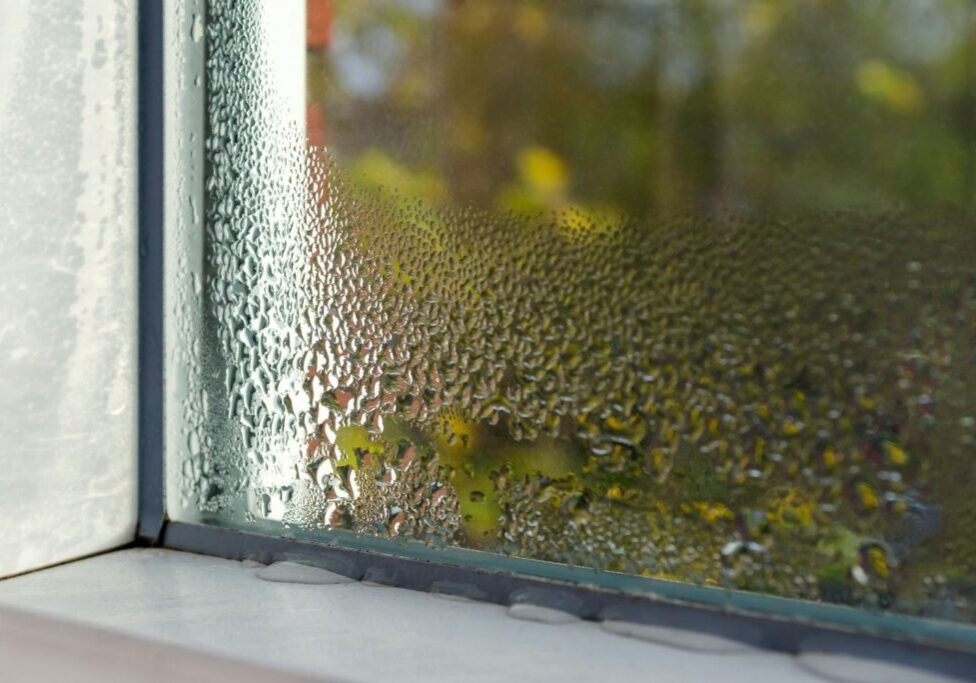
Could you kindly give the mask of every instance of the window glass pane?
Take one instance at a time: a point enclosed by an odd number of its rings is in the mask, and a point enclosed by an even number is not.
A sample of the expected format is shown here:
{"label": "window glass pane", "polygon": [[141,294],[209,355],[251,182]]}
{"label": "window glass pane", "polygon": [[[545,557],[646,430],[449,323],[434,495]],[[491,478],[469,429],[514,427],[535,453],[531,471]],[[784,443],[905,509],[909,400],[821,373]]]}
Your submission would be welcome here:
{"label": "window glass pane", "polygon": [[213,2],[207,30],[207,199],[201,386],[187,414],[210,416],[187,427],[177,516],[324,539],[342,532],[486,551],[488,565],[511,555],[649,577],[976,622],[975,449],[976,439],[976,242],[972,214],[976,159],[976,19],[969,3],[947,0],[918,2],[506,1],[498,2],[317,0],[301,15],[269,14],[259,5]]}

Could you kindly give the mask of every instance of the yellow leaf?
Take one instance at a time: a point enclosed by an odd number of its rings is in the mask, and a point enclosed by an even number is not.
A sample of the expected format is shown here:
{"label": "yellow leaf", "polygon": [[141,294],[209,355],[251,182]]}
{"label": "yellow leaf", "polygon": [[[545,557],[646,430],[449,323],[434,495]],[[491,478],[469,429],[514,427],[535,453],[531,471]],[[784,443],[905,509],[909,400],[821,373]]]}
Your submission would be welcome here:
{"label": "yellow leaf", "polygon": [[824,465],[829,469],[833,469],[837,466],[838,462],[838,458],[836,452],[832,448],[828,447],[823,453],[823,457]]}
{"label": "yellow leaf", "polygon": [[374,453],[379,454],[383,452],[382,444],[370,440],[370,436],[366,428],[358,425],[346,425],[338,429],[336,433],[335,444],[344,457],[336,465],[347,465],[358,471],[360,453]]}
{"label": "yellow leaf", "polygon": [[533,146],[523,149],[519,154],[517,160],[517,168],[524,182],[532,189],[543,194],[559,194],[565,191],[568,181],[568,172],[565,164],[561,157],[549,149],[539,146]]}
{"label": "yellow leaf", "polygon": [[917,112],[923,104],[923,92],[912,74],[877,60],[868,60],[859,65],[855,78],[858,87],[863,95],[878,102],[895,112],[909,114]]}
{"label": "yellow leaf", "polygon": [[873,488],[868,484],[862,482],[857,484],[856,489],[861,503],[865,509],[877,509],[879,506],[879,500],[877,495]]}
{"label": "yellow leaf", "polygon": [[549,23],[548,18],[545,11],[538,7],[530,5],[523,5],[516,10],[514,24],[517,34],[527,43],[537,43],[544,39],[548,33]]}
{"label": "yellow leaf", "polygon": [[880,578],[887,578],[889,574],[889,570],[886,556],[883,550],[877,547],[871,547],[867,553],[874,571]]}
{"label": "yellow leaf", "polygon": [[721,503],[711,503],[697,502],[695,506],[700,517],[709,523],[713,524],[722,519],[729,520],[735,520],[735,515],[728,507]]}
{"label": "yellow leaf", "polygon": [[892,442],[885,442],[885,448],[888,458],[894,464],[900,466],[907,465],[908,457],[904,450],[896,444]]}

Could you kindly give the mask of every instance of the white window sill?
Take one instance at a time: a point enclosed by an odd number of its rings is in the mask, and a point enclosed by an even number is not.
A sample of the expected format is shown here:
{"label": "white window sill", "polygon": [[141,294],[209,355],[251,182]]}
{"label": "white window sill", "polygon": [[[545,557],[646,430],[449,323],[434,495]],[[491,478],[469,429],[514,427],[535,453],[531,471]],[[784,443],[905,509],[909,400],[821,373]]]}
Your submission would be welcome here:
{"label": "white window sill", "polygon": [[[50,666],[72,667],[72,680],[296,680],[295,676],[334,681],[595,681],[712,681],[753,683],[823,681],[794,657],[769,652],[703,653],[611,634],[593,622],[546,624],[515,620],[501,606],[446,599],[418,592],[357,583],[314,585],[266,582],[256,577],[257,569],[232,561],[166,550],[131,548],[0,582],[0,660],[7,671],[21,672],[17,680],[49,680]],[[921,673],[874,664],[864,668],[851,661],[845,670],[864,674],[855,680],[940,681]],[[78,652],[130,652],[107,673],[84,676],[86,666],[105,666],[105,657],[77,657]]]}

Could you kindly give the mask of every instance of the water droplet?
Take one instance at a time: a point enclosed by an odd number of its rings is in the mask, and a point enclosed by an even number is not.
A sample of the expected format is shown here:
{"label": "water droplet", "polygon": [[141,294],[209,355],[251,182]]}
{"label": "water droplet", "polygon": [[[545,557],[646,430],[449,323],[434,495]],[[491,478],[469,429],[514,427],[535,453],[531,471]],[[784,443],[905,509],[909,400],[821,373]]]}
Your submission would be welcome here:
{"label": "water droplet", "polygon": [[273,563],[259,570],[255,575],[262,580],[273,582],[318,585],[331,585],[357,582],[356,580],[347,576],[316,567],[288,561],[282,561]]}
{"label": "water droplet", "polygon": [[510,606],[508,610],[508,615],[513,618],[526,621],[549,624],[560,624],[571,623],[580,620],[577,616],[560,610],[527,603],[517,603]]}
{"label": "water droplet", "polygon": [[199,14],[194,14],[191,21],[190,37],[195,42],[201,41],[204,35],[204,23],[203,16]]}
{"label": "water droplet", "polygon": [[604,630],[610,633],[691,651],[715,654],[733,654],[746,652],[752,649],[749,645],[741,641],[710,634],[699,631],[687,630],[672,627],[613,620],[603,620],[600,625]]}

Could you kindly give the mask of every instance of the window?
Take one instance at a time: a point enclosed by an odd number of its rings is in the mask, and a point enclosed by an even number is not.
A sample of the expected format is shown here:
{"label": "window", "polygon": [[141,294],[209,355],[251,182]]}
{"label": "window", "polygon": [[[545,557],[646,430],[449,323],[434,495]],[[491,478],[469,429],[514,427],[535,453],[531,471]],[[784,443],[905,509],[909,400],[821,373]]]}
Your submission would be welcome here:
{"label": "window", "polygon": [[318,0],[282,8],[250,2],[200,5],[176,25],[182,51],[173,93],[182,172],[170,190],[180,216],[169,253],[171,376],[168,398],[168,515],[178,523],[200,524],[468,566],[859,626],[894,634],[972,644],[976,609],[976,563],[973,447],[976,442],[976,262],[972,212],[976,169],[976,15],[965,2],[747,2]]}

